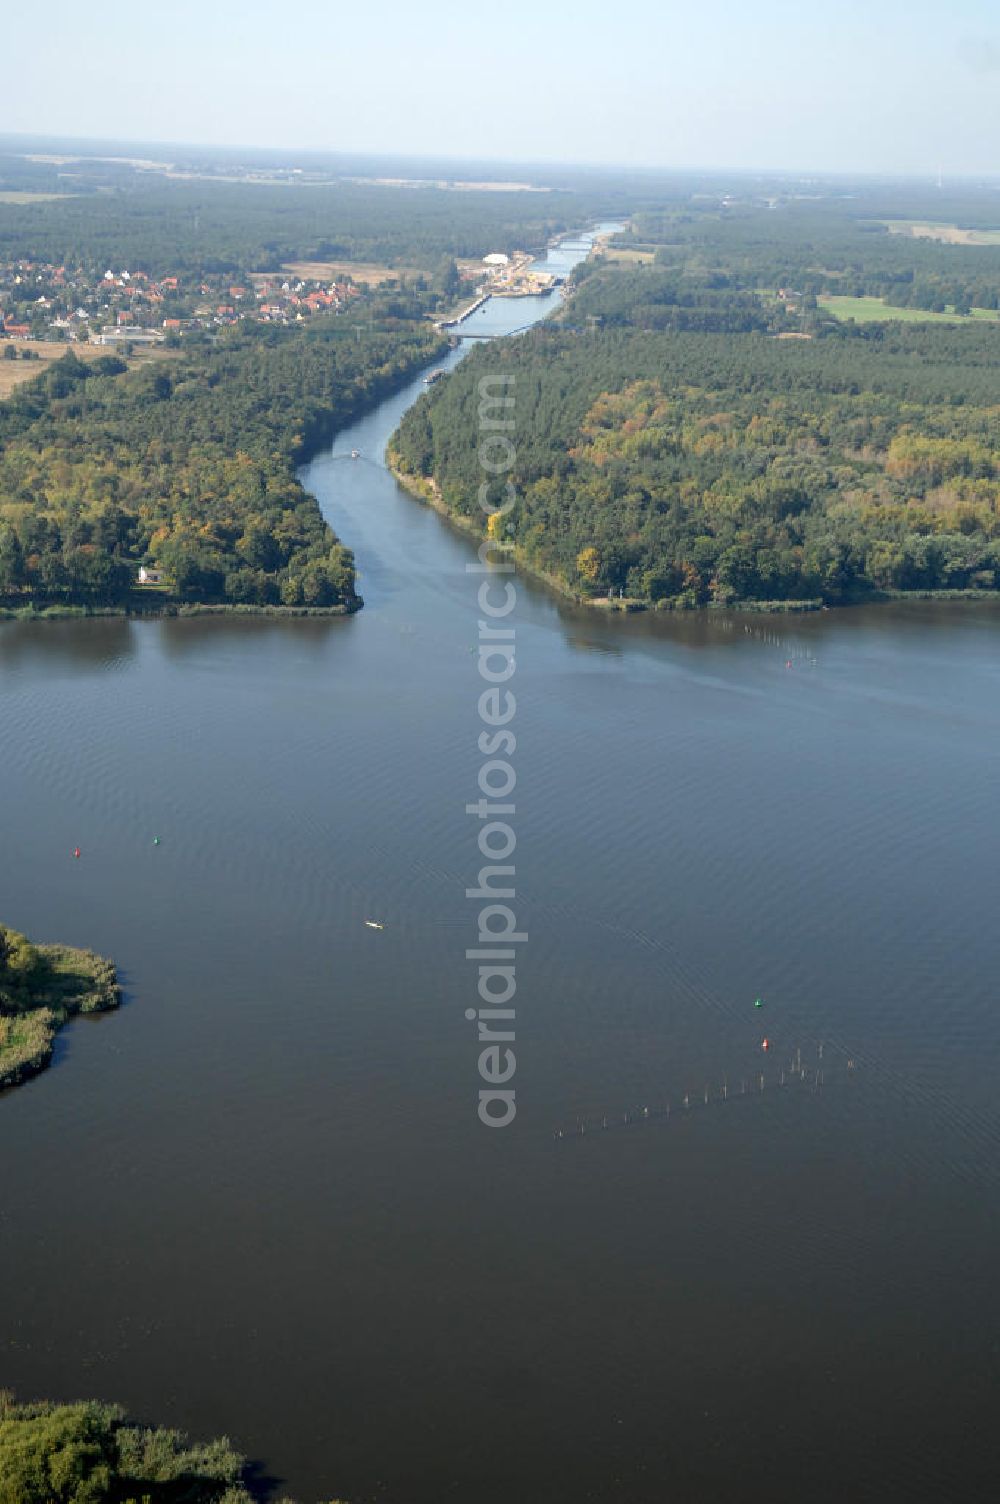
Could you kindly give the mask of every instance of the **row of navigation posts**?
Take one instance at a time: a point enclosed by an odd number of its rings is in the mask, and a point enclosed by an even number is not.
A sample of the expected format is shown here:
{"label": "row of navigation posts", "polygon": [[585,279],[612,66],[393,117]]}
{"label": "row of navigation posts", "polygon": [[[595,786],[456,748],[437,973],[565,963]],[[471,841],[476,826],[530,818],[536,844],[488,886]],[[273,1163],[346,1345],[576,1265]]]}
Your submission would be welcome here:
{"label": "row of navigation posts", "polygon": [[668,1099],[659,1106],[641,1105],[619,1113],[578,1119],[573,1127],[554,1129],[554,1140],[584,1137],[588,1132],[601,1132],[638,1126],[654,1120],[666,1122],[672,1118],[682,1117],[697,1109],[761,1095],[768,1089],[782,1089],[793,1085],[811,1087],[817,1091],[827,1084],[828,1071],[832,1079],[852,1076],[857,1068],[855,1060],[840,1049],[820,1041],[811,1060],[804,1062],[801,1047],[797,1047],[786,1065],[769,1072],[762,1071],[739,1077],[739,1089],[726,1078],[714,1090],[708,1083],[699,1091],[685,1091],[678,1104]]}

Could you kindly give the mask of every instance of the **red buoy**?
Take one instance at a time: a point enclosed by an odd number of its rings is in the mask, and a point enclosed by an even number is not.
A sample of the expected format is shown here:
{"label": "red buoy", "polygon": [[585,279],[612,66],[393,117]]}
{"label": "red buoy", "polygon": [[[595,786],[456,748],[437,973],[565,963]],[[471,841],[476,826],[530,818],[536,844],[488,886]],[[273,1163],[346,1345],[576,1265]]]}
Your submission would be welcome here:
{"label": "red buoy", "polygon": [[74,851],[74,857],[78,859],[81,855],[81,849],[77,846]]}
{"label": "red buoy", "polygon": [[762,1041],[762,1050],[766,1052],[770,1049],[770,1044],[769,1039],[765,1037]]}

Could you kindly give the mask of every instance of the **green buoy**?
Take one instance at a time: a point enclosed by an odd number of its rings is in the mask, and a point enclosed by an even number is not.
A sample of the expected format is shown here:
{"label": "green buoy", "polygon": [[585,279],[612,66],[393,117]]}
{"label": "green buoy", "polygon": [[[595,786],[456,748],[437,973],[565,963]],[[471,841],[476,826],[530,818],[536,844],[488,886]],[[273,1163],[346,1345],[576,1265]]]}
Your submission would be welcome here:
{"label": "green buoy", "polygon": [[154,847],[160,845],[160,839],[157,835],[153,840]]}
{"label": "green buoy", "polygon": [[758,1009],[764,1007],[763,999],[758,997],[754,1003],[754,1007]]}

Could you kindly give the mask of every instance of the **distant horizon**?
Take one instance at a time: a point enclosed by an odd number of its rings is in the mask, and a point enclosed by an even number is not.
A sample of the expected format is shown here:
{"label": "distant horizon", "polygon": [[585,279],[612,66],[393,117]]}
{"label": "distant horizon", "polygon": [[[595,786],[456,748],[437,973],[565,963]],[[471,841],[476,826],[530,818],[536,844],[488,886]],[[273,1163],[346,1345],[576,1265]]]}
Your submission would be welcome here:
{"label": "distant horizon", "polygon": [[1000,189],[1000,169],[914,169],[832,168],[774,165],[692,164],[530,156],[507,157],[474,153],[337,147],[298,143],[265,144],[251,141],[227,142],[206,139],[78,134],[40,130],[0,131],[0,148],[14,155],[31,155],[30,145],[69,149],[82,157],[102,156],[98,148],[154,149],[162,153],[179,151],[223,154],[237,159],[240,155],[283,158],[281,165],[294,169],[297,157],[372,164],[428,166],[483,167],[496,172],[518,168],[554,171],[565,169],[577,172],[619,172],[645,176],[769,178],[820,181],[923,182],[936,187],[940,176],[946,188],[949,181],[995,183]]}

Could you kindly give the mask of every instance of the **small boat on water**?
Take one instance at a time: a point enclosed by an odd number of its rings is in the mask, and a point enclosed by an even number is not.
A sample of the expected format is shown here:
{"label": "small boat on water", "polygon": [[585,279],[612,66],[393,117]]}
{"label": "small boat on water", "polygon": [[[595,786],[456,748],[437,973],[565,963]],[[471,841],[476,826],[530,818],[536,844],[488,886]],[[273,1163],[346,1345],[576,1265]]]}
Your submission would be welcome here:
{"label": "small boat on water", "polygon": [[356,460],[360,458],[360,451],[357,449],[352,449],[351,454],[352,460]]}
{"label": "small boat on water", "polygon": [[375,930],[382,931],[385,927],[383,923],[369,919],[365,919],[364,922],[365,926]]}

